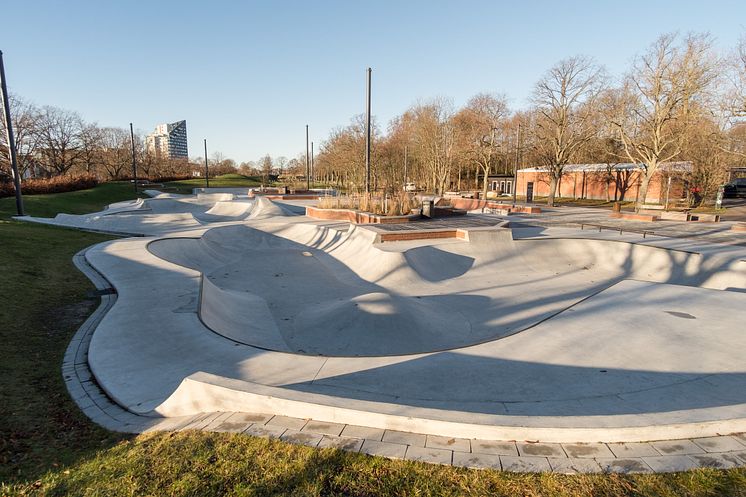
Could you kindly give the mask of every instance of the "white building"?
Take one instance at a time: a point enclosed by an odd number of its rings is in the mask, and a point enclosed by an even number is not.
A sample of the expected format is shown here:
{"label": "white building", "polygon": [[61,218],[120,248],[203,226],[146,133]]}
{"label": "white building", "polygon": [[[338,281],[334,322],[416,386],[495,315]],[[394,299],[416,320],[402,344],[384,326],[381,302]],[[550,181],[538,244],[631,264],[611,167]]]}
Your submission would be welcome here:
{"label": "white building", "polygon": [[155,131],[146,137],[146,147],[149,152],[154,154],[156,157],[168,159],[175,158],[188,158],[186,119],[172,123],[160,124],[156,126]]}

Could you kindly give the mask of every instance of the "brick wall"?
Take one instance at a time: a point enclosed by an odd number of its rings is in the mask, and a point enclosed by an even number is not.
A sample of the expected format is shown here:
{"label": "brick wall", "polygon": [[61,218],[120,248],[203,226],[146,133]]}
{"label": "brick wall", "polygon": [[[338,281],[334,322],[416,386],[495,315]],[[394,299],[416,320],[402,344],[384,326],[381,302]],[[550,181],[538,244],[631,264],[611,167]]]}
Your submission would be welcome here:
{"label": "brick wall", "polygon": [[[617,200],[635,201],[638,196],[638,192],[641,175],[640,171],[620,171],[613,174],[619,181],[612,181],[607,184],[605,172],[566,172],[562,177],[557,190],[558,196],[568,198],[581,198],[605,200],[608,198],[614,200],[616,194]],[[525,172],[519,171],[517,175],[517,195],[526,195],[526,186],[529,181],[534,183],[534,196],[548,196],[549,190],[549,175],[545,172]],[[646,202],[651,203],[664,203],[666,196],[667,178],[658,171],[650,182]],[[685,197],[683,180],[677,178],[672,178],[669,196],[670,201]]]}

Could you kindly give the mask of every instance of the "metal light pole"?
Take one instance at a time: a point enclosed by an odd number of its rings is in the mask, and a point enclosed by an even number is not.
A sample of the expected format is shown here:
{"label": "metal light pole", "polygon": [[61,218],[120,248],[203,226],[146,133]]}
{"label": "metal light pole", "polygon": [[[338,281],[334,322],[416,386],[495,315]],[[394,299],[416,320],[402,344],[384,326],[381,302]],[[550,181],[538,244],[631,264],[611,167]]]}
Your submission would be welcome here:
{"label": "metal light pole", "polygon": [[311,149],[310,160],[311,174],[312,180],[315,182],[314,158],[314,143],[315,142],[311,141]]}
{"label": "metal light pole", "polygon": [[520,142],[520,131],[521,127],[519,121],[517,129],[516,150],[516,159],[514,168],[513,187],[513,204],[516,205],[517,187],[517,170],[519,166]]}
{"label": "metal light pole", "polygon": [[366,173],[366,193],[370,193],[370,165],[371,143],[371,82],[372,68],[367,68],[367,83],[366,106],[366,123],[365,127],[366,139],[365,157]]}
{"label": "metal light pole", "polygon": [[18,216],[24,216],[24,211],[21,188],[20,177],[18,169],[16,152],[15,139],[12,124],[9,101],[2,52],[0,50],[0,90],[2,94],[7,141],[15,191],[16,203],[17,212]]}
{"label": "metal light pole", "polygon": [[311,190],[310,189],[310,172],[309,151],[309,128],[306,124],[306,175],[307,191]]}
{"label": "metal light pole", "polygon": [[209,188],[209,168],[208,161],[207,142],[205,138],[204,140],[204,144],[205,164],[205,172],[206,184],[206,188]]}
{"label": "metal light pole", "polygon": [[133,125],[134,124],[130,123],[131,139],[131,143],[132,165],[133,172],[134,186],[135,192],[137,192],[137,170],[136,166],[135,147]]}

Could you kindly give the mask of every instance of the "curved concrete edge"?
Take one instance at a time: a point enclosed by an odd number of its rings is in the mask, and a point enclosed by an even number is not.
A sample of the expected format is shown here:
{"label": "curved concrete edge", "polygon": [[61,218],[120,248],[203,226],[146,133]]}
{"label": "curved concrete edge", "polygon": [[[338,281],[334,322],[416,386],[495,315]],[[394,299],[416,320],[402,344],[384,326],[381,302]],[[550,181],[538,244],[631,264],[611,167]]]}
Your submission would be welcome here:
{"label": "curved concrete edge", "polygon": [[621,443],[717,436],[723,434],[746,432],[746,417],[736,419],[637,426],[614,426],[614,420],[624,416],[610,416],[609,426],[597,427],[566,426],[551,421],[557,417],[543,417],[547,426],[530,426],[526,416],[485,416],[485,420],[493,423],[485,424],[437,419],[438,410],[427,408],[408,409],[406,415],[398,414],[395,405],[372,401],[351,400],[333,396],[292,390],[221,377],[201,371],[185,378],[173,394],[156,409],[157,413],[168,416],[184,416],[206,411],[245,411],[312,419],[317,421],[350,424],[361,424],[373,428],[411,432],[447,437],[495,440],[534,440],[546,443]]}
{"label": "curved concrete edge", "polygon": [[74,335],[66,351],[62,366],[64,381],[72,399],[93,422],[109,430],[128,433],[193,430],[242,433],[260,437],[279,438],[287,442],[322,448],[331,448],[377,456],[480,469],[493,469],[513,472],[602,473],[642,473],[682,471],[702,467],[723,469],[746,466],[746,434],[689,440],[664,441],[657,444],[641,443],[623,444],[549,444],[447,438],[392,430],[382,430],[358,425],[314,422],[305,417],[297,418],[241,412],[215,412],[176,417],[148,417],[131,413],[112,401],[100,388],[91,374],[87,361],[88,345],[97,325],[114,304],[116,296],[109,282],[86,261],[85,249],[74,256],[75,266],[90,279],[101,293],[101,303]]}

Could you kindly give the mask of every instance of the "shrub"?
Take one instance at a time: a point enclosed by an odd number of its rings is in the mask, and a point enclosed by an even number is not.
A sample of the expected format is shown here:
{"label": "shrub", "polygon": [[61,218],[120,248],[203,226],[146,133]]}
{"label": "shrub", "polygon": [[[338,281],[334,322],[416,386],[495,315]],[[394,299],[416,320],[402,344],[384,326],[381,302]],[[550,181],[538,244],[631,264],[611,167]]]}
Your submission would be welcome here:
{"label": "shrub", "polygon": [[400,192],[394,195],[368,194],[358,194],[334,196],[328,196],[320,198],[317,207],[323,209],[350,209],[380,215],[393,216],[406,215],[419,205],[415,197],[405,192]]}
{"label": "shrub", "polygon": [[[98,184],[98,180],[92,175],[84,175],[80,176],[57,176],[50,178],[32,178],[21,181],[21,189],[23,194],[42,194],[57,193],[73,191],[93,188]],[[15,196],[15,190],[13,182],[2,182],[0,185],[0,198],[4,197]]]}

